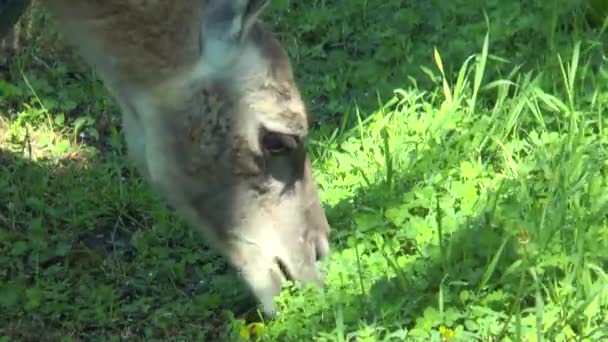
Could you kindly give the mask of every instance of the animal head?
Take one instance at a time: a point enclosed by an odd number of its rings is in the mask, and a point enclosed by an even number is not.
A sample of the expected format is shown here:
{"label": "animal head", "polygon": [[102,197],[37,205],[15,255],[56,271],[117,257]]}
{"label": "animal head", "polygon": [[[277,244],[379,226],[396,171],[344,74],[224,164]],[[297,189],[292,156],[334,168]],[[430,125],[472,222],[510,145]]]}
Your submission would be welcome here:
{"label": "animal head", "polygon": [[143,175],[162,193],[167,201],[195,227],[205,233],[211,245],[221,252],[240,273],[262,305],[263,311],[271,315],[275,312],[273,298],[278,295],[285,280],[322,284],[323,278],[316,263],[329,253],[329,226],[320,202],[305,147],[310,118],[294,77],[288,54],[273,35],[256,22],[269,0],[145,1],[92,0],[82,1],[54,0],[50,7],[62,21],[64,31],[81,50],[86,60],[97,68],[106,85],[121,106],[124,131],[130,155]]}
{"label": "animal head", "polygon": [[[297,86],[288,55],[272,34],[254,22],[268,1],[219,1],[209,3],[203,26],[201,64],[195,73],[203,76],[194,80],[203,84],[193,95],[199,104],[187,108],[201,108],[207,106],[206,114],[188,120],[189,136],[195,142],[183,163],[190,164],[193,173],[191,178],[205,183],[203,193],[195,191],[190,213],[207,222],[217,246],[239,270],[261,302],[267,314],[274,311],[273,297],[278,294],[285,279],[322,284],[322,278],[317,269],[317,262],[329,253],[329,228],[312,175],[311,164],[304,147],[308,132],[310,117]],[[192,155],[200,156],[196,162]]]}

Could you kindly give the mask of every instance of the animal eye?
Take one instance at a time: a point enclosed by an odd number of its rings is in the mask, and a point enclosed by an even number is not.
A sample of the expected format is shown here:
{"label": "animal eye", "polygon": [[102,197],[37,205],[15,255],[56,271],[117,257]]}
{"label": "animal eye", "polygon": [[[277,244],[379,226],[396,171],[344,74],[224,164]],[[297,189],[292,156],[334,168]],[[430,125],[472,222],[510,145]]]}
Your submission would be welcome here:
{"label": "animal eye", "polygon": [[263,135],[262,140],[262,144],[263,148],[272,154],[280,154],[285,153],[296,148],[297,146],[297,142],[295,137],[290,135],[277,133],[273,132],[268,132]]}

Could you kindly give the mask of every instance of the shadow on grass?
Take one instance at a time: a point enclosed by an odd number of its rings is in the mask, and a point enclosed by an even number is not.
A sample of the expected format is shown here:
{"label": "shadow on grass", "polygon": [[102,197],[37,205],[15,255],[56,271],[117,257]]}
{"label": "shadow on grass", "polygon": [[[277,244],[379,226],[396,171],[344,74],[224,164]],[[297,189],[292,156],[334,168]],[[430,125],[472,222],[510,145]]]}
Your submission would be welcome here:
{"label": "shadow on grass", "polygon": [[207,248],[201,233],[192,229],[165,207],[164,202],[141,181],[129,163],[122,156],[106,156],[105,160],[74,155],[54,162],[34,161],[21,154],[0,147],[0,293],[0,335],[23,340],[57,340],[66,335],[83,338],[114,335],[131,337],[185,335],[198,333],[209,338],[221,335],[226,322],[222,311],[231,308],[239,312],[250,309],[256,303],[243,282],[218,254]]}
{"label": "shadow on grass", "polygon": [[[559,6],[548,7],[539,2],[525,4],[502,2],[493,3],[485,2],[455,1],[448,4],[437,1],[416,1],[405,3],[398,1],[367,1],[354,3],[338,2],[317,4],[286,2],[277,2],[267,17],[289,51],[306,96],[311,99],[311,108],[321,114],[321,119],[332,124],[338,123],[346,107],[357,105],[363,114],[374,110],[378,104],[376,91],[384,98],[391,98],[393,89],[406,87],[414,82],[422,89],[441,87],[441,76],[434,59],[434,48],[439,52],[448,79],[454,80],[463,62],[472,54],[481,51],[485,34],[490,31],[490,57],[499,57],[485,73],[484,81],[500,79],[517,68],[525,72],[540,67],[552,70],[547,74],[561,75],[556,56],[559,51],[563,55],[570,55],[571,42],[578,40],[596,40],[602,24],[588,24],[585,19],[588,5],[584,2],[558,1]],[[597,60],[601,64],[601,54]]]}

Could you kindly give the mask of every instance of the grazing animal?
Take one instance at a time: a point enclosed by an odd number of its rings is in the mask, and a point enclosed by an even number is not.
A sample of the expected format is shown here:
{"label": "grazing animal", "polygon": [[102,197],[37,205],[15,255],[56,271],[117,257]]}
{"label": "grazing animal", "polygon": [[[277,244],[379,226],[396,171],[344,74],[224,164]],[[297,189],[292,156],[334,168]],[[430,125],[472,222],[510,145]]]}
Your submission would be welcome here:
{"label": "grazing animal", "polygon": [[276,311],[274,299],[286,279],[323,285],[324,281],[317,262],[329,253],[329,225],[319,199],[304,146],[310,118],[295,81],[287,53],[272,33],[258,24],[258,18],[270,0],[48,0],[46,5],[70,43],[77,47],[87,63],[96,69],[105,85],[119,105],[129,154],[140,172],[189,223],[203,232],[209,244],[225,256],[245,280],[267,314],[273,316]]}

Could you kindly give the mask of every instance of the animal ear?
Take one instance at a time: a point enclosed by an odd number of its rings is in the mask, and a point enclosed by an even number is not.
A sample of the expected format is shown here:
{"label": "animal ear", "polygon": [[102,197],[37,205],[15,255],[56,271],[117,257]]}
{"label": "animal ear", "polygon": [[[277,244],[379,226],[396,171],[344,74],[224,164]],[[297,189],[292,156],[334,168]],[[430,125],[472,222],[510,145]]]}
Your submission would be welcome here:
{"label": "animal ear", "polygon": [[247,4],[245,13],[243,17],[243,33],[246,35],[249,31],[253,25],[258,19],[261,14],[270,2],[270,0],[251,0],[249,1],[243,1],[247,3]]}
{"label": "animal ear", "polygon": [[269,4],[270,0],[207,0],[205,5],[202,26],[202,50],[203,57],[207,58],[209,63],[220,65],[225,65],[231,61],[244,39],[248,34],[251,28],[265,8]]}

